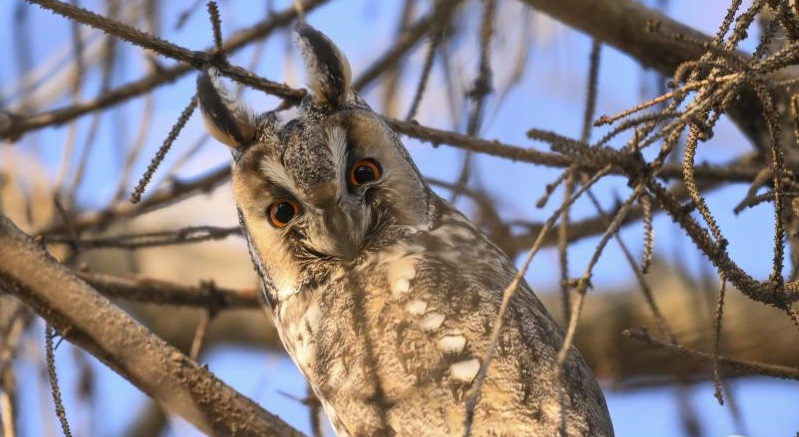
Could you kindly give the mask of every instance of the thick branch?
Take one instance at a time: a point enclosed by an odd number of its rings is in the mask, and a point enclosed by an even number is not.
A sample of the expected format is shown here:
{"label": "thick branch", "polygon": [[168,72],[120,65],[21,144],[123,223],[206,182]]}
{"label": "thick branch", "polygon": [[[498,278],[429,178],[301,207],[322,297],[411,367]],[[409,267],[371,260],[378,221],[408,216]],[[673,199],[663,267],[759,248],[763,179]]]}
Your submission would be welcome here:
{"label": "thick branch", "polygon": [[[640,290],[629,290],[621,292],[588,294],[575,341],[577,347],[600,379],[611,381],[619,388],[633,388],[641,386],[659,386],[671,384],[675,381],[709,381],[712,377],[712,360],[695,360],[669,350],[658,349],[621,335],[624,330],[644,328],[656,336],[662,336]],[[728,292],[725,306],[721,353],[731,359],[749,361],[766,361],[770,364],[799,368],[799,350],[795,346],[796,332],[790,319],[780,310],[753,302],[741,293]],[[651,274],[646,275],[647,280],[653,287],[655,301],[679,344],[694,351],[711,354],[713,349],[711,325],[714,315],[715,286],[709,290],[694,286],[677,272],[656,262]],[[763,373],[722,365],[723,377],[758,376]],[[553,315],[560,315],[558,295],[548,294],[541,298]]]}
{"label": "thick branch", "polygon": [[168,409],[181,416],[205,432],[217,435],[263,436],[302,436],[296,430],[220,381],[210,372],[164,342],[110,303],[68,269],[54,260],[7,219],[0,216],[0,288],[16,296],[58,329],[63,337],[90,352]]}

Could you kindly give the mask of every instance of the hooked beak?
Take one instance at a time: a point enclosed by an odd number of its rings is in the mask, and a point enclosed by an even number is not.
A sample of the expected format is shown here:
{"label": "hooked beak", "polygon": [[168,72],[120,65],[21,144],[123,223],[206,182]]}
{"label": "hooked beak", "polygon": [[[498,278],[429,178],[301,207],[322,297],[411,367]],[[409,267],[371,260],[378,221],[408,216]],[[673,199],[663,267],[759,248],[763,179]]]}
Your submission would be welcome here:
{"label": "hooked beak", "polygon": [[333,245],[332,250],[332,254],[341,259],[346,261],[350,261],[356,258],[360,252],[362,240],[363,239],[358,225],[352,216],[347,213],[344,209],[345,205],[341,205],[341,208],[330,208],[325,212],[324,221],[327,228],[327,233]]}

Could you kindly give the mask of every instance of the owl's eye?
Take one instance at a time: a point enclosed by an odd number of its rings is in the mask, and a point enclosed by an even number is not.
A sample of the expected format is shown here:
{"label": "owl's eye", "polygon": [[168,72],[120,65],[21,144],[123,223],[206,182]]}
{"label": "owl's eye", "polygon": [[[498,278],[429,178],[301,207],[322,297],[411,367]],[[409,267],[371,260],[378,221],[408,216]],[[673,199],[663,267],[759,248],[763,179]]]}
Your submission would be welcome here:
{"label": "owl's eye", "polygon": [[383,174],[380,166],[374,159],[361,159],[354,164],[351,168],[349,177],[349,181],[352,187],[358,187],[365,184],[379,180]]}
{"label": "owl's eye", "polygon": [[269,223],[276,228],[283,228],[296,216],[300,214],[301,210],[299,203],[293,200],[282,200],[271,203],[267,209]]}

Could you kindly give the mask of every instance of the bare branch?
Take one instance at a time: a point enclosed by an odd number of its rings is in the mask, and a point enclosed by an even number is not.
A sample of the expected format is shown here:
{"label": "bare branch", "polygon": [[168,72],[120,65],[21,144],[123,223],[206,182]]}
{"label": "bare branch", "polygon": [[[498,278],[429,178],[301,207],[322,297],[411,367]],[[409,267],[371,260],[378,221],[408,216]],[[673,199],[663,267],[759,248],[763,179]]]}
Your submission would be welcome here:
{"label": "bare branch", "polygon": [[[69,106],[33,115],[7,114],[0,112],[0,116],[5,115],[6,121],[0,124],[0,139],[13,140],[30,131],[53,125],[59,125],[86,114],[122,103],[130,99],[147,93],[159,86],[172,82],[193,70],[192,64],[179,64],[172,67],[159,69],[138,80],[111,90],[96,98]],[[242,30],[231,36],[223,46],[226,54],[230,54],[243,48],[252,41],[266,37],[276,30],[291,24],[296,17],[296,11],[292,6],[285,10],[271,15],[264,21]],[[311,11],[331,0],[307,0],[304,4],[305,11]],[[198,54],[203,58],[208,57],[202,52],[194,52],[184,49],[176,51],[180,53]],[[112,31],[117,21],[105,19],[107,25]],[[134,30],[134,34],[145,39],[147,34]],[[110,31],[109,33],[119,36]]]}
{"label": "bare branch", "polygon": [[245,397],[237,393],[206,369],[171,347],[144,328],[55,261],[3,216],[0,221],[0,283],[4,290],[21,299],[60,331],[63,337],[90,352],[146,393],[205,432],[227,435],[256,436],[301,436],[301,434]]}
{"label": "bare branch", "polygon": [[[670,77],[682,63],[698,59],[705,53],[712,42],[710,37],[687,26],[670,19],[661,13],[632,0],[597,1],[583,0],[519,0],[575,28],[592,35],[597,39],[629,54],[644,65],[653,68]],[[744,89],[734,103],[729,113],[739,127],[762,152],[768,149],[767,129],[762,114],[762,106],[752,90]],[[700,44],[684,44],[685,40],[700,42]],[[668,38],[668,36],[679,35],[679,39]],[[739,55],[743,61],[745,55]]]}
{"label": "bare branch", "polygon": [[[751,373],[785,379],[799,380],[799,370],[790,367],[754,362],[750,362],[732,359],[724,356],[718,356],[718,363],[734,372]],[[624,335],[644,342],[651,346],[665,349],[670,351],[690,358],[708,361],[713,359],[713,355],[702,352],[695,351],[654,338],[644,331],[638,330],[625,330]]]}

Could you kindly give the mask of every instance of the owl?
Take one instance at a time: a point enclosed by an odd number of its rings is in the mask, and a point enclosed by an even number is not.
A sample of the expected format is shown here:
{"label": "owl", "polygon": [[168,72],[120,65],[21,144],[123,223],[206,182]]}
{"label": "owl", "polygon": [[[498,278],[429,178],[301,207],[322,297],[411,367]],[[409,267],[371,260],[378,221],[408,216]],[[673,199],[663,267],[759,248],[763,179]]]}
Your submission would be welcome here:
{"label": "owl", "polygon": [[472,436],[613,436],[613,432],[604,397],[592,373],[576,349],[572,348],[561,372],[555,372],[557,356],[564,334],[523,280],[509,305],[499,340],[482,385],[476,386],[505,289],[518,273],[507,256],[461,213],[431,190],[395,132],[350,88],[351,72],[348,60],[325,35],[304,23],[296,27],[297,41],[305,63],[310,91],[294,111],[271,111],[257,115],[231,95],[214,68],[202,71],[197,80],[199,106],[210,135],[233,150],[232,185],[241,225],[267,302],[283,344],[321,402],[338,436],[463,436],[466,432],[467,404],[473,389],[480,391],[470,417]]}

